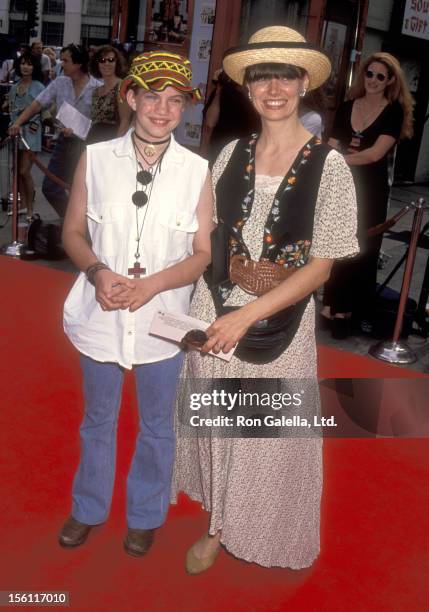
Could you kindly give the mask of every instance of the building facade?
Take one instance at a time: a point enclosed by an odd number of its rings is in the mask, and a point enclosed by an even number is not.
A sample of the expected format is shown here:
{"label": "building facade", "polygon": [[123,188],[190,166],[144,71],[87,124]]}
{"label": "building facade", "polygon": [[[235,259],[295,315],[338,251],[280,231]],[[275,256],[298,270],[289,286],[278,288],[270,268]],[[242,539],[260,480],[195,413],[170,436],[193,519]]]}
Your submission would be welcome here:
{"label": "building facade", "polygon": [[[194,76],[201,89],[208,95],[212,86],[212,76],[222,63],[222,55],[227,48],[244,41],[259,28],[274,24],[288,25],[298,30],[310,41],[321,46],[331,59],[333,70],[325,89],[328,102],[326,122],[328,132],[337,106],[344,98],[351,84],[360,60],[375,51],[388,51],[400,60],[416,102],[415,113],[415,135],[411,141],[402,143],[397,150],[396,179],[406,181],[429,181],[429,72],[424,70],[423,61],[429,49],[429,2],[418,0],[128,0],[39,0],[39,22],[34,38],[41,38],[44,44],[59,46],[73,42],[87,44],[100,44],[110,40],[129,44],[138,51],[157,48],[165,48],[189,55],[194,67]],[[20,35],[25,29],[27,1],[23,0],[0,0],[0,32],[21,40]],[[189,145],[199,147],[202,133],[201,105],[189,111],[181,141]]]}
{"label": "building facade", "polygon": [[28,6],[27,0],[0,0],[0,34],[6,34],[20,42],[32,42],[32,40],[41,39],[46,46],[57,46],[61,47],[72,42],[86,44],[101,44],[110,40],[112,32],[112,3],[108,0],[39,0],[37,4],[38,8],[38,25],[32,30],[32,34],[28,39],[27,19],[28,15],[27,10]]}

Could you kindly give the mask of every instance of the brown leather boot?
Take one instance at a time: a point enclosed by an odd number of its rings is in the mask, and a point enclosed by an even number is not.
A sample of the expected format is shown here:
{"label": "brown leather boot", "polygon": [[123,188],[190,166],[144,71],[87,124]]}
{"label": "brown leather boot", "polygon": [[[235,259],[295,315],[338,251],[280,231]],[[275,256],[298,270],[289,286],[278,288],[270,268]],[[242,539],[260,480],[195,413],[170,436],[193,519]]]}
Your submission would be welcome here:
{"label": "brown leather boot", "polygon": [[155,531],[154,529],[137,529],[129,528],[124,542],[124,549],[129,555],[137,557],[144,556],[148,551],[152,545],[154,539]]}
{"label": "brown leather boot", "polygon": [[64,547],[75,547],[79,546],[85,542],[92,527],[92,525],[87,525],[79,522],[71,516],[70,516],[64,524],[58,538],[59,544]]}

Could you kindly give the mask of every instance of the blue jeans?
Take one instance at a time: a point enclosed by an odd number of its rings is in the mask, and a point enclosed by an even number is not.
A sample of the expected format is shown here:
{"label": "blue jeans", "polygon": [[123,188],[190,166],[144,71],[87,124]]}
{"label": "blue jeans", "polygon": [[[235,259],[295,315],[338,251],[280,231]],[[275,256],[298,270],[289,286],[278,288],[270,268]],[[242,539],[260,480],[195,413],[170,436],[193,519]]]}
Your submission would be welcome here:
{"label": "blue jeans", "polygon": [[[49,163],[48,168],[54,175],[71,185],[76,167],[80,157],[85,147],[85,142],[74,136],[66,138],[60,135],[54,149]],[[47,200],[57,213],[61,219],[64,219],[68,202],[68,194],[65,190],[50,179],[49,177],[45,176],[42,186],[42,191]]]}
{"label": "blue jeans", "polygon": [[[181,352],[172,358],[153,363],[134,366],[140,422],[135,451],[127,481],[127,522],[129,527],[145,529],[156,528],[164,522],[169,504],[175,444],[174,429],[174,403],[178,378],[183,358]],[[85,415],[80,429],[81,443],[81,459],[73,484],[72,516],[80,522],[91,525],[102,523],[107,519],[110,508],[115,475],[117,426],[124,372],[118,364],[97,362],[81,354],[84,387]]]}

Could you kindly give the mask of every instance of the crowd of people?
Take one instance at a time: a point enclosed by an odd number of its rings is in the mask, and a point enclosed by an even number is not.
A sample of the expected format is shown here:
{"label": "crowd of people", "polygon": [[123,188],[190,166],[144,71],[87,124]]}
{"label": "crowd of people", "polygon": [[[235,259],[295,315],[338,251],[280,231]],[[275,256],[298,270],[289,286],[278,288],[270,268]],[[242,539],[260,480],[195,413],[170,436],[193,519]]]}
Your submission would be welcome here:
{"label": "crowd of people", "polygon": [[[124,134],[130,126],[132,113],[128,105],[119,103],[118,92],[121,79],[125,76],[128,67],[125,55],[113,46],[105,45],[92,50],[91,57],[89,51],[80,45],[72,44],[62,47],[58,62],[53,49],[43,47],[41,42],[34,42],[31,47],[21,47],[12,65],[6,61],[8,68],[3,71],[4,79],[12,82],[7,104],[3,110],[9,111],[11,122],[8,132],[12,136],[21,133],[30,149],[20,142],[19,185],[21,207],[19,212],[31,219],[33,211],[34,188],[31,176],[31,152],[39,152],[41,148],[43,125],[56,124],[55,115],[65,101],[91,121],[91,128],[85,140],[77,136],[70,127],[56,126],[56,143],[51,156],[48,168],[50,174],[45,177],[42,188],[43,193],[62,221],[65,215],[68,199],[68,188],[71,184],[78,160],[86,145],[113,138]],[[21,68],[29,63],[33,68]]]}
{"label": "crowd of people", "polygon": [[[294,382],[317,380],[314,292],[325,283],[325,307],[320,315],[338,336],[344,337],[351,313],[374,298],[374,271],[381,239],[368,239],[367,229],[385,219],[388,193],[387,158],[398,141],[412,135],[412,100],[397,60],[387,53],[372,54],[362,64],[349,100],[338,109],[328,144],[321,139],[324,121],[319,91],[330,75],[330,60],[290,27],[272,26],[256,31],[247,44],[228,50],[224,55],[222,80],[204,112],[213,129],[218,125],[210,162],[181,146],[172,135],[188,105],[202,100],[198,88],[193,86],[189,59],[163,50],[144,53],[134,59],[126,75],[122,55],[111,45],[97,49],[89,62],[88,51],[74,44],[61,49],[61,70],[44,89],[40,81],[41,62],[33,54],[23,53],[16,64],[11,135],[23,131],[36,147],[40,146],[40,112],[67,101],[93,122],[87,146],[69,130],[62,129],[49,166],[54,175],[73,183],[70,198],[46,177],[42,190],[64,222],[63,244],[80,273],[67,299],[64,314],[65,331],[80,354],[84,384],[85,411],[81,431],[81,458],[73,485],[72,510],[58,537],[64,547],[82,546],[93,527],[108,519],[115,473],[116,431],[124,369],[134,369],[141,425],[127,483],[127,531],[123,545],[128,555],[144,556],[153,543],[155,532],[164,522],[170,501],[182,490],[201,503],[210,515],[207,531],[187,552],[186,569],[191,575],[203,572],[214,563],[222,545],[237,558],[269,567],[310,567],[320,551],[320,506],[322,483],[322,437],[294,435],[287,437],[185,433],[189,394],[222,386],[245,392],[250,381],[279,380],[276,390],[287,394]],[[184,356],[180,346],[149,333],[152,319],[158,311],[188,314],[208,323],[204,335],[198,334]],[[239,91],[237,102],[246,98],[246,120],[257,133],[231,134],[237,122],[231,122],[227,137],[219,124],[225,114],[221,107]],[[311,390],[311,413],[320,413],[317,386]],[[26,180],[23,199],[28,208],[32,185]],[[235,349],[229,360],[219,358]],[[174,424],[175,403],[179,417]]]}

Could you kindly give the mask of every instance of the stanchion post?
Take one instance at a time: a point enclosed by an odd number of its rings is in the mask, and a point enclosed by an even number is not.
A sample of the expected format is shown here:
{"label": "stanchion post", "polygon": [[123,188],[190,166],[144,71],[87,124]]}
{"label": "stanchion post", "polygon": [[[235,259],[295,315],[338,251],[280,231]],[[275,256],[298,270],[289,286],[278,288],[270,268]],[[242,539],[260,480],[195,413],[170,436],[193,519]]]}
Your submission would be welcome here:
{"label": "stanchion post", "polygon": [[13,243],[17,243],[18,233],[18,157],[19,135],[13,136],[12,169],[13,176],[12,185],[12,239]]}
{"label": "stanchion post", "polygon": [[412,274],[414,266],[418,241],[423,217],[424,207],[423,208],[424,200],[420,199],[417,203],[413,221],[408,255],[404,272],[403,281],[401,289],[398,311],[392,341],[396,343],[399,339],[402,328],[404,315],[408,298]]}
{"label": "stanchion post", "polygon": [[3,246],[1,249],[2,254],[17,258],[21,257],[21,254],[24,247],[24,244],[18,241],[18,152],[20,136],[21,135],[13,136],[12,143],[13,141],[12,158],[12,171],[13,175],[12,182],[12,243]]}
{"label": "stanchion post", "polygon": [[383,341],[370,347],[369,352],[373,357],[396,364],[407,364],[415,362],[417,358],[413,352],[406,343],[399,340],[402,328],[404,315],[415,261],[417,246],[425,207],[425,200],[421,197],[416,203],[412,202],[412,206],[415,208],[407,259],[403,278],[397,315],[394,330],[392,341]]}

